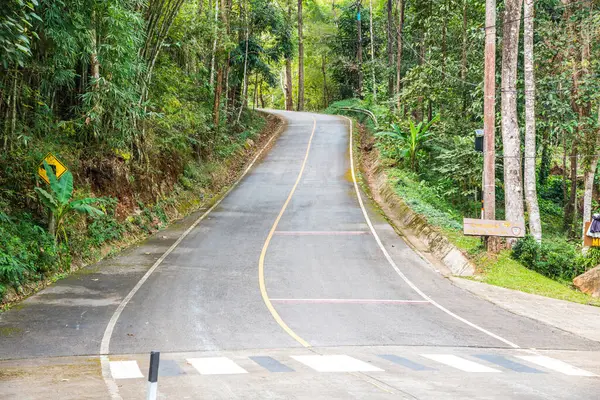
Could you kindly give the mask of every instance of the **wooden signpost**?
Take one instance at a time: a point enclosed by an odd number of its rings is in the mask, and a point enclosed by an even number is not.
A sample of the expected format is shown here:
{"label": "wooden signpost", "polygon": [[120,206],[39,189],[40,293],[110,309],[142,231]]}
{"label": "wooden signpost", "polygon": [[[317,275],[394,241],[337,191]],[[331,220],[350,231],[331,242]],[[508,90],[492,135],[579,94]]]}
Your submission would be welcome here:
{"label": "wooden signpost", "polygon": [[488,236],[511,237],[525,237],[525,229],[524,222],[519,223],[515,222],[496,220],[475,219],[469,218],[464,218],[463,223],[463,231],[464,235],[475,236]]}

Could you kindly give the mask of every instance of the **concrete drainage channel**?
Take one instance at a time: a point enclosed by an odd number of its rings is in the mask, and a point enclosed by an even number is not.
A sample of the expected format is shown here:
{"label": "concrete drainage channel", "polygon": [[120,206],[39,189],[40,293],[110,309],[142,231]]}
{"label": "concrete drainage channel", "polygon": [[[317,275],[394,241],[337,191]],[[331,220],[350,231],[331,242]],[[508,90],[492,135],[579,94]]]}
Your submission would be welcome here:
{"label": "concrete drainage channel", "polygon": [[[419,248],[424,246],[428,252],[441,261],[449,270],[455,276],[471,276],[475,273],[475,268],[465,255],[446,238],[428,223],[425,218],[414,212],[394,191],[390,184],[387,176],[384,171],[379,171],[375,176],[375,181],[372,188],[378,192],[380,198],[378,202],[392,221],[396,227],[405,233],[404,237],[411,241],[413,246]],[[414,239],[421,241],[421,247],[415,244]],[[408,236],[405,231],[409,231]]]}

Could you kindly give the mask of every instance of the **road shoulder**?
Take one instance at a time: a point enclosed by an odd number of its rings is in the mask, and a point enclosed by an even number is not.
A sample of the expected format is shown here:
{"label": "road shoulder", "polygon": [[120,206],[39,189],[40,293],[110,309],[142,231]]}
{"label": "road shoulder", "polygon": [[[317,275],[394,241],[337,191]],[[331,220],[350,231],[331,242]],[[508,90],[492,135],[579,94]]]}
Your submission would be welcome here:
{"label": "road shoulder", "polygon": [[[593,341],[600,342],[600,308],[593,306],[523,292],[462,278],[456,276],[439,253],[431,249],[432,245],[427,241],[422,240],[422,235],[417,234],[411,229],[405,229],[405,225],[398,221],[402,216],[397,214],[395,208],[390,206],[388,199],[381,194],[375,174],[379,172],[379,167],[367,164],[373,160],[365,160],[362,153],[356,160],[361,168],[363,189],[370,198],[372,202],[402,240],[415,252],[420,255],[424,263],[418,264],[427,265],[432,270],[450,280],[455,286],[504,309],[514,314],[535,320],[559,329]],[[354,146],[360,152],[362,148],[360,138],[356,135]],[[466,258],[460,257],[460,264]]]}
{"label": "road shoulder", "polygon": [[497,305],[513,313],[533,319],[588,339],[600,342],[600,309],[597,307],[531,294],[478,282],[472,280],[454,277],[448,278],[457,286]]}

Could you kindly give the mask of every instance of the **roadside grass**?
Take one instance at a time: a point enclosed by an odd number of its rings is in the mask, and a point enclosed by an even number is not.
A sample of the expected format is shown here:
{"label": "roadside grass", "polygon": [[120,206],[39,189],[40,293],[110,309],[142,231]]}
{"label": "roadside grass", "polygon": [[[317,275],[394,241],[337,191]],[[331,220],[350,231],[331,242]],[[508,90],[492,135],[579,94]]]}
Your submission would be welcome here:
{"label": "roadside grass", "polygon": [[493,257],[488,256],[483,253],[473,259],[477,267],[481,269],[481,275],[479,281],[498,286],[538,295],[590,305],[600,306],[600,298],[594,298],[586,294],[573,289],[568,281],[557,281],[544,276],[525,267],[517,261],[511,258],[509,251],[502,251],[497,256]]}

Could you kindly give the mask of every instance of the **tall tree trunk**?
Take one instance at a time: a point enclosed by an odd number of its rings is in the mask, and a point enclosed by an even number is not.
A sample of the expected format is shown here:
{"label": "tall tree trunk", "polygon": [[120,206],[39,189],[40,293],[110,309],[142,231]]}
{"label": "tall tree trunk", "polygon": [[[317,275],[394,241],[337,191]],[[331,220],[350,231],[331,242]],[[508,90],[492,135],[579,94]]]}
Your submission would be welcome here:
{"label": "tall tree trunk", "polygon": [[536,166],[535,157],[536,153],[535,108],[535,89],[536,91],[534,68],[534,0],[524,0],[524,58],[525,102],[525,159],[524,164],[525,198],[528,212],[529,226],[530,234],[534,237],[536,241],[541,242],[542,238],[542,232],[536,187]]}
{"label": "tall tree trunk", "polygon": [[[98,42],[97,44],[98,37],[96,29],[96,13],[92,12],[91,22],[92,28],[90,33],[91,41],[90,66],[90,76],[94,82],[91,88],[93,92],[94,91],[98,91],[99,87],[100,69],[100,64],[98,58]],[[96,108],[95,99],[94,103],[85,120],[85,124],[88,125],[92,122],[92,117],[90,116],[94,114],[94,109]]]}
{"label": "tall tree trunk", "polygon": [[258,101],[258,73],[255,73],[255,80],[253,98],[253,109],[255,109]]}
{"label": "tall tree trunk", "polygon": [[263,95],[262,85],[263,81],[261,77],[261,80],[259,84],[259,99],[261,106],[261,108],[265,109],[265,103]]}
{"label": "tall tree trunk", "polygon": [[[213,108],[213,123],[216,130],[219,130],[220,120],[221,97],[223,90],[224,76],[226,75],[228,68],[228,55],[220,54],[223,49],[219,48],[216,56],[216,60],[223,65],[216,66],[217,72],[216,84],[215,88]],[[226,28],[226,32],[229,33],[228,24],[228,13],[227,0],[221,0],[221,19],[223,24]]]}
{"label": "tall tree trunk", "polygon": [[568,202],[565,208],[564,221],[564,227],[567,232],[568,236],[572,237],[574,234],[574,223],[577,218],[577,186],[578,154],[578,148],[579,144],[577,140],[573,140],[570,155],[570,185]]}
{"label": "tall tree trunk", "polygon": [[225,69],[224,74],[224,80],[222,90],[222,97],[224,97],[224,110],[227,123],[230,122],[231,117],[235,112],[234,108],[230,114],[229,109],[229,98],[228,94],[229,90],[229,75],[230,69],[229,67],[231,55],[229,51],[228,53],[226,61],[224,68]]}
{"label": "tall tree trunk", "polygon": [[358,97],[362,98],[363,87],[362,58],[362,45],[361,12],[361,0],[357,0],[357,48],[358,70]]}
{"label": "tall tree trunk", "polygon": [[373,15],[372,0],[369,0],[369,11],[370,21],[369,25],[370,35],[371,62],[372,66],[372,81],[373,101],[376,101],[377,93],[377,87],[375,65],[374,41],[373,26]]}
{"label": "tall tree trunk", "polygon": [[217,68],[216,83],[214,95],[213,110],[213,124],[216,130],[218,130],[220,119],[220,107],[221,97],[223,78],[223,68]]}
{"label": "tall tree trunk", "polygon": [[[294,108],[293,104],[292,67],[292,56],[291,51],[285,58],[285,83],[284,87],[285,95],[286,110],[290,112]],[[291,5],[290,0],[288,0],[288,20],[291,25],[292,22],[292,16]]]}
{"label": "tall tree trunk", "polygon": [[468,24],[467,15],[467,4],[468,0],[463,0],[462,31],[462,44],[461,67],[461,71],[460,75],[462,87],[462,113],[463,117],[466,117],[467,106],[468,102],[467,96],[468,90],[466,84],[465,85],[467,74],[467,22]]}
{"label": "tall tree trunk", "polygon": [[219,4],[220,0],[214,0],[215,2],[214,31],[214,37],[211,56],[210,77],[209,82],[209,86],[213,88],[215,73],[215,64],[217,48],[218,36],[218,24],[219,8]]}
{"label": "tall tree trunk", "polygon": [[303,32],[303,15],[302,6],[303,0],[298,0],[298,92],[297,111],[304,111],[304,55]]}
{"label": "tall tree trunk", "polygon": [[394,82],[393,65],[394,61],[393,46],[393,42],[394,38],[392,33],[393,19],[393,0],[387,0],[386,4],[387,18],[387,36],[386,49],[388,60],[387,59],[388,74],[388,95],[389,97],[393,96],[394,86]]}
{"label": "tall tree trunk", "polygon": [[90,77],[96,81],[93,86],[97,89],[98,87],[98,83],[97,81],[100,77],[100,64],[98,59],[97,46],[97,36],[94,28],[91,33],[92,42],[91,47],[92,51],[90,55]]}
{"label": "tall tree trunk", "polygon": [[242,112],[246,104],[247,99],[248,81],[247,66],[248,68],[248,56],[249,34],[249,28],[248,13],[246,10],[245,20],[246,24],[245,45],[244,67],[243,72],[243,84],[242,103],[239,110],[236,121],[239,124]]}
{"label": "tall tree trunk", "polygon": [[321,66],[323,78],[323,109],[327,108],[328,104],[328,96],[327,83],[326,64],[326,60],[325,55],[322,55],[322,66]]}
{"label": "tall tree trunk", "polygon": [[11,99],[12,101],[12,105],[11,109],[12,111],[10,136],[12,140],[10,140],[9,145],[10,150],[12,150],[14,141],[14,138],[16,135],[17,107],[17,89],[19,84],[19,80],[20,75],[17,69],[15,67],[14,73],[13,86]]}
{"label": "tall tree trunk", "polygon": [[[523,191],[523,185],[521,173],[521,160],[520,137],[517,110],[517,93],[516,89],[517,79],[517,63],[518,59],[520,23],[523,0],[506,0],[505,4],[502,58],[502,136],[503,142],[504,164],[505,210],[507,220],[514,222],[524,222]],[[515,240],[508,240],[510,246]]]}
{"label": "tall tree trunk", "polygon": [[286,110],[290,111],[294,109],[293,103],[292,70],[292,61],[289,56],[285,61],[286,65],[285,66],[285,84],[284,86],[285,92]]}
{"label": "tall tree trunk", "polygon": [[[426,45],[426,36],[424,27],[422,28],[420,33],[419,50],[418,65],[421,66],[425,63]],[[424,96],[422,92],[417,96],[418,110],[417,121],[421,122],[425,119],[425,107]]]}
{"label": "tall tree trunk", "polygon": [[[566,140],[566,134],[567,133],[563,132],[563,138],[562,136],[563,141],[562,146],[563,146],[562,167],[562,184],[563,200],[563,204],[568,205],[568,197],[567,180],[568,176],[567,169],[567,156],[568,150]],[[566,208],[565,211],[566,214]]]}
{"label": "tall tree trunk", "polygon": [[443,70],[442,78],[445,82],[446,76],[445,71],[446,73],[447,53],[447,15],[450,11],[449,8],[449,4],[447,0],[444,0],[444,8],[442,11],[442,72]]}
{"label": "tall tree trunk", "polygon": [[397,107],[399,111],[401,107],[400,94],[402,87],[402,78],[401,74],[402,66],[403,38],[404,14],[404,0],[397,0],[398,25],[396,34],[397,38],[396,66],[396,81],[395,94],[397,97]]}

